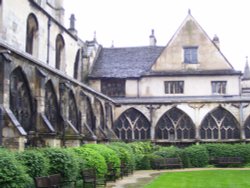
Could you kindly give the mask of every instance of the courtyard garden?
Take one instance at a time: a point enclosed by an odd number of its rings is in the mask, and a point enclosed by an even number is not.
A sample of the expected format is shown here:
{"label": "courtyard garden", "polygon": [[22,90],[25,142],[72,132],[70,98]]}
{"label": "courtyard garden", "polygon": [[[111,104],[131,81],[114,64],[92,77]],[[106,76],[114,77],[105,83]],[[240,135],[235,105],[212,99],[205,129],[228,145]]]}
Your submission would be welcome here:
{"label": "courtyard garden", "polygon": [[[61,175],[63,182],[67,183],[66,187],[82,187],[83,183],[82,178],[82,170],[91,168],[96,169],[98,178],[107,178],[111,171],[110,166],[115,170],[111,177],[119,178],[122,174],[124,177],[135,170],[143,170],[158,169],[154,161],[165,158],[178,158],[182,163],[182,168],[210,168],[217,167],[214,161],[219,157],[240,157],[243,161],[238,164],[227,164],[222,167],[239,167],[244,168],[250,166],[250,144],[207,144],[193,145],[183,148],[179,148],[172,146],[166,147],[153,144],[149,142],[133,142],[128,144],[121,142],[111,142],[107,144],[86,144],[79,147],[57,148],[30,148],[21,152],[8,150],[4,148],[0,148],[0,188],[31,188],[35,187],[34,180],[35,177],[42,177],[57,174]],[[226,185],[234,185],[233,188],[250,187],[246,178],[250,176],[250,171],[245,170],[239,171],[232,170],[226,171],[210,170],[212,171],[186,172],[174,172],[163,174],[150,183],[146,188],[157,187],[170,187],[172,188],[184,186],[185,188],[192,187],[209,188],[210,184],[215,188],[225,187],[229,188],[231,187]],[[127,167],[127,171],[121,174],[123,164]],[[183,182],[183,185],[175,184],[178,182]],[[164,186],[165,182],[169,186]]]}

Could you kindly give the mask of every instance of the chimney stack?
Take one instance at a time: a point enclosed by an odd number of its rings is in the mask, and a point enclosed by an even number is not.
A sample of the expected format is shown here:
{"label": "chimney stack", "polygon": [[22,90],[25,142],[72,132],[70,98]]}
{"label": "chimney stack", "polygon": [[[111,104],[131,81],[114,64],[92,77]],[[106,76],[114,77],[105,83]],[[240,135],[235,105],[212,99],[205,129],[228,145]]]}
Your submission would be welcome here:
{"label": "chimney stack", "polygon": [[73,35],[77,36],[77,30],[75,28],[75,20],[76,22],[75,15],[73,14],[71,14],[70,19],[70,26],[69,30]]}
{"label": "chimney stack", "polygon": [[150,40],[150,46],[156,46],[157,41],[155,36],[154,33],[154,29],[151,30],[151,35],[149,36]]}

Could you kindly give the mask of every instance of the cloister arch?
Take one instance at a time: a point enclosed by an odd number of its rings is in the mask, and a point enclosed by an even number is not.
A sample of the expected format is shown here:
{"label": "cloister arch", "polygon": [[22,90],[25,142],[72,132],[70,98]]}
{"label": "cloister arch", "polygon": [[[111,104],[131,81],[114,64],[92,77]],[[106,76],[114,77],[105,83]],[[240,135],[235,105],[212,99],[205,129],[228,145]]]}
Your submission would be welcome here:
{"label": "cloister arch", "polygon": [[119,118],[115,121],[113,129],[116,135],[119,139],[126,140],[145,140],[150,139],[150,124],[147,118],[139,111],[134,108],[129,108],[129,109],[122,113]]}
{"label": "cloister arch", "polygon": [[161,139],[173,141],[175,140],[194,139],[195,137],[195,126],[191,119],[186,113],[179,109],[175,107],[174,107],[163,114],[161,118],[159,120],[155,128],[155,138],[157,139]]}

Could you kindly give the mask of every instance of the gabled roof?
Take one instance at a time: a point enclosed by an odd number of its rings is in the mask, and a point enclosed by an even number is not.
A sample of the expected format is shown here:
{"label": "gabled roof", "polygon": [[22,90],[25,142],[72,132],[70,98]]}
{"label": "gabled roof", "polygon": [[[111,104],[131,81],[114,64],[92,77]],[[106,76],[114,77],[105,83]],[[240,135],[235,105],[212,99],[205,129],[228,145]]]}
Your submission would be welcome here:
{"label": "gabled roof", "polygon": [[[203,70],[221,70],[225,69],[226,70],[230,69],[234,70],[232,66],[222,53],[219,48],[209,37],[199,24],[189,12],[187,16],[182,23],[168,43],[167,45],[152,67],[151,71],[181,71],[190,69]],[[188,65],[184,63],[184,59],[183,52],[184,47],[198,47],[198,62],[197,66],[193,65]]]}
{"label": "gabled roof", "polygon": [[164,47],[150,46],[145,47],[136,47],[114,48],[102,48],[96,61],[93,66],[93,68],[88,78],[137,78],[141,76],[144,72],[150,70],[150,68],[160,54]]}

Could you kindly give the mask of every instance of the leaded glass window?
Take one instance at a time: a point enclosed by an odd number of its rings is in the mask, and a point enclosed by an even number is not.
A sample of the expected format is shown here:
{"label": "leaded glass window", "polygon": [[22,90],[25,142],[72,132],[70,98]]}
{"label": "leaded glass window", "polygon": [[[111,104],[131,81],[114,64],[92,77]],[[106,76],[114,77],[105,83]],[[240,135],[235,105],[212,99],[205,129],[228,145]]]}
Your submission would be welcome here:
{"label": "leaded glass window", "polygon": [[227,82],[225,81],[213,81],[211,82],[212,90],[212,94],[226,94],[226,90]]}
{"label": "leaded glass window", "polygon": [[194,139],[195,137],[195,130],[194,125],[190,117],[182,111],[177,108],[172,108],[163,115],[158,122],[155,129],[155,135],[156,139],[165,139],[169,140],[180,139]]}
{"label": "leaded glass window", "polygon": [[115,123],[114,127],[114,131],[119,139],[126,140],[133,140],[131,139],[141,140],[150,139],[150,125],[148,121],[144,115],[140,112],[137,110],[133,108],[127,110],[123,113],[121,115]]}
{"label": "leaded glass window", "polygon": [[197,64],[198,62],[197,54],[198,48],[199,47],[195,47],[191,46],[190,47],[186,47],[182,48],[184,49],[184,63],[187,64]]}
{"label": "leaded glass window", "polygon": [[32,100],[27,80],[21,69],[22,68],[17,68],[11,73],[10,78],[10,108],[17,119],[26,132],[28,132],[33,129],[32,128],[32,113],[33,115],[32,106]]}
{"label": "leaded glass window", "polygon": [[166,81],[164,82],[165,88],[165,93],[168,94],[180,94],[184,93],[184,81]]}
{"label": "leaded glass window", "polygon": [[117,79],[113,78],[111,79],[105,79],[101,80],[101,92],[111,97],[124,97],[125,95],[125,79]]}
{"label": "leaded glass window", "polygon": [[53,126],[55,130],[59,131],[58,122],[59,113],[58,104],[56,94],[54,90],[53,85],[51,81],[48,81],[45,86],[45,114],[47,118],[50,122],[52,126]]}
{"label": "leaded glass window", "polygon": [[250,115],[245,122],[244,127],[245,135],[246,139],[250,139]]}
{"label": "leaded glass window", "polygon": [[201,139],[216,139],[220,138],[218,136],[219,129],[218,131],[218,126],[215,119],[214,118],[211,114],[207,116],[203,121],[201,125],[200,131],[200,135]]}

